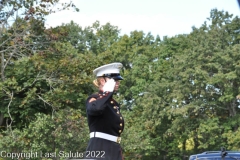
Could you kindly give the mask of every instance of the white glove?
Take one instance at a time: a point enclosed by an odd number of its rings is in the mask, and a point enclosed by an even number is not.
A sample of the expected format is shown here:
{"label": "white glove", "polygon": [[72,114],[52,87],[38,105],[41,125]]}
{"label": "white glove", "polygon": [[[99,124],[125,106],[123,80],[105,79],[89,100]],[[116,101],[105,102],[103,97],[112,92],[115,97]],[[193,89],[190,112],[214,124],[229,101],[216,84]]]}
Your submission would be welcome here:
{"label": "white glove", "polygon": [[103,92],[109,91],[107,92],[113,92],[114,88],[116,83],[114,79],[110,79],[104,84],[103,88]]}

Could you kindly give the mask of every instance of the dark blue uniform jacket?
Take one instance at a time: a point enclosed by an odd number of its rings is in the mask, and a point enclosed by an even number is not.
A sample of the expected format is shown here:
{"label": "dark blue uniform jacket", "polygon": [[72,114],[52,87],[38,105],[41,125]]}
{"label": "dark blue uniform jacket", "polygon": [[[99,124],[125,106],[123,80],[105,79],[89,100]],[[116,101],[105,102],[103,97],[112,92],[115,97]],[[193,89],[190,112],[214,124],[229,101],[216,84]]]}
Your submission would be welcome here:
{"label": "dark blue uniform jacket", "polygon": [[[87,100],[86,102],[86,106],[88,122],[90,132],[100,132],[105,133],[119,137],[121,137],[120,136],[124,129],[124,120],[120,112],[120,107],[118,103],[113,99],[113,92],[104,92],[100,91],[96,94],[90,95]],[[96,138],[91,138],[88,144],[87,151],[88,152],[93,151],[102,151],[102,153],[104,153],[105,160],[122,160],[122,153],[120,145],[118,143],[95,137]],[[90,98],[95,98],[96,100],[89,102]]]}

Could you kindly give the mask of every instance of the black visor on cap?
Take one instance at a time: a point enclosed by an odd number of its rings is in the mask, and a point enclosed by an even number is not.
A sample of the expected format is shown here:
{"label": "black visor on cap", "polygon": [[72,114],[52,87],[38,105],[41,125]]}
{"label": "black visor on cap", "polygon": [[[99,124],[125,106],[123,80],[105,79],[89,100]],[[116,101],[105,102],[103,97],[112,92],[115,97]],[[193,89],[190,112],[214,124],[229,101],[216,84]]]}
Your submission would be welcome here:
{"label": "black visor on cap", "polygon": [[108,74],[103,74],[102,77],[106,77],[111,78],[115,80],[123,80],[123,79],[120,74],[116,73],[112,73]]}

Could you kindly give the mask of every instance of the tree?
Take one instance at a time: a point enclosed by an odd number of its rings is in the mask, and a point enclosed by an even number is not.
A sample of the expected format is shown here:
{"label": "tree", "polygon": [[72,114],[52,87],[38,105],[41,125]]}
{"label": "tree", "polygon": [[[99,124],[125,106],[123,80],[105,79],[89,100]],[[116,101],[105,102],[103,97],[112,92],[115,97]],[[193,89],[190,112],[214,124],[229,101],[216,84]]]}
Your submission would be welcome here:
{"label": "tree", "polygon": [[[10,108],[13,103],[15,93],[9,88],[7,88],[5,84],[12,85],[16,84],[16,79],[9,77],[13,64],[17,62],[14,62],[22,59],[22,58],[26,60],[26,56],[31,56],[38,52],[40,52],[47,47],[43,47],[50,41],[46,41],[44,31],[45,30],[44,23],[44,17],[49,14],[68,8],[72,8],[78,11],[76,7],[72,2],[68,3],[63,3],[60,8],[54,11],[53,6],[57,4],[59,0],[29,0],[23,1],[9,0],[1,1],[0,10],[0,25],[1,23],[0,32],[1,72],[1,101],[4,103],[1,103],[0,125],[2,125],[4,121],[4,117],[10,117],[5,119],[7,125],[11,124],[13,119],[9,113],[10,112]],[[24,90],[24,86],[23,88],[17,90]]]}
{"label": "tree", "polygon": [[[131,139],[132,144],[127,144],[127,148],[128,152],[136,152],[143,156],[142,159],[153,159],[162,156],[162,158],[171,157],[171,159],[181,159],[191,153],[200,152],[206,150],[219,150],[220,146],[236,149],[238,143],[233,147],[229,145],[235,143],[229,139],[238,133],[238,126],[239,102],[236,98],[239,93],[239,63],[239,44],[238,35],[239,21],[238,17],[233,18],[227,12],[212,10],[209,19],[210,23],[209,27],[206,22],[198,29],[194,27],[192,33],[188,35],[179,35],[172,38],[165,38],[161,41],[156,54],[152,53],[156,61],[151,62],[146,59],[136,58],[131,61],[140,63],[139,68],[133,65],[131,74],[138,73],[133,76],[136,81],[140,81],[143,75],[147,73],[146,66],[151,66],[151,75],[147,75],[144,79],[143,84],[137,87],[136,83],[126,83],[131,85],[127,91],[130,92],[135,87],[143,93],[143,98],[131,98],[135,101],[133,111],[127,114],[127,118],[129,117],[130,125],[127,138],[134,137],[137,139]],[[136,151],[130,149],[129,146],[135,147],[137,142],[138,147]],[[134,92],[133,96],[137,97],[138,92]]]}
{"label": "tree", "polygon": [[[206,22],[199,29],[193,28],[193,32],[188,37],[188,43],[190,47],[186,48],[181,52],[178,52],[173,58],[173,67],[172,69],[174,77],[173,86],[173,90],[170,96],[175,104],[171,105],[175,107],[174,114],[178,115],[178,119],[181,117],[195,122],[195,124],[188,127],[184,125],[184,128],[186,135],[191,135],[191,137],[186,137],[189,139],[193,138],[195,151],[208,150],[214,150],[219,149],[219,146],[227,146],[227,139],[218,135],[224,132],[225,123],[227,124],[239,114],[238,107],[239,103],[236,98],[238,94],[239,83],[238,68],[239,57],[235,49],[239,47],[238,33],[234,32],[239,21],[238,17],[233,18],[227,12],[212,10],[209,19],[210,23],[209,27]],[[172,131],[177,133],[177,128]],[[234,126],[233,128],[238,128],[238,126]],[[190,130],[192,133],[188,133]]]}
{"label": "tree", "polygon": [[[82,110],[76,109],[67,108],[56,112],[52,115],[47,115],[42,113],[38,113],[33,121],[29,124],[28,128],[24,128],[23,130],[15,129],[11,132],[8,130],[4,131],[4,139],[0,133],[1,140],[0,143],[0,148],[3,149],[2,151],[9,153],[38,153],[29,159],[46,159],[63,160],[72,156],[79,156],[81,159],[83,155],[87,144],[87,139],[88,131],[87,126],[85,122],[86,120],[81,114]],[[24,159],[28,157],[23,155],[20,158]],[[12,157],[7,158],[3,157],[1,158],[8,159],[12,159]],[[71,151],[73,154],[69,154]],[[75,153],[80,153],[76,155]]]}

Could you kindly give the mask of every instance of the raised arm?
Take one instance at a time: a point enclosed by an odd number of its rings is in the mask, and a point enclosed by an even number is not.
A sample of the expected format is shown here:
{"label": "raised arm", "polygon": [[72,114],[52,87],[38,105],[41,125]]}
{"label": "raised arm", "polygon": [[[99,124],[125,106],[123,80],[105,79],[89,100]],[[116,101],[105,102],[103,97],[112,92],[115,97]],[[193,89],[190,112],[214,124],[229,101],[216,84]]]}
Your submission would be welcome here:
{"label": "raised arm", "polygon": [[87,113],[90,115],[101,115],[103,112],[106,106],[106,102],[110,99],[113,94],[113,92],[105,92],[101,94],[96,96],[90,96],[87,100],[86,104],[87,108]]}

